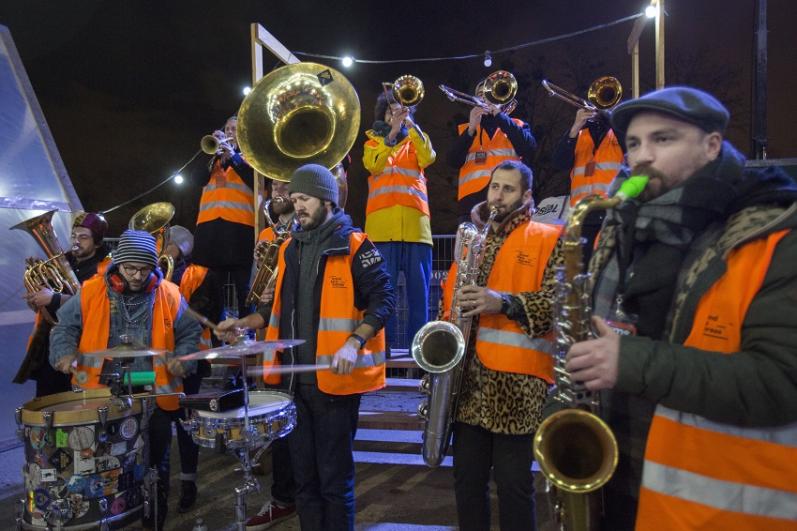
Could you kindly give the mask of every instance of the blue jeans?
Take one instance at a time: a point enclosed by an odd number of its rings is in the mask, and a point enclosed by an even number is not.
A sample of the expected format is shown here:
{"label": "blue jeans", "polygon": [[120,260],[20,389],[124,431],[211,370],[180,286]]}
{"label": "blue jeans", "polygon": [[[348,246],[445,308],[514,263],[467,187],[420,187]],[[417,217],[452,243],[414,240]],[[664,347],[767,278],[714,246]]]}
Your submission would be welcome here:
{"label": "blue jeans", "polygon": [[456,421],[454,425],[454,468],[455,490],[459,528],[464,531],[488,531],[490,527],[490,509],[488,484],[491,470],[497,486],[499,513],[500,531],[524,531],[536,529],[533,476],[531,469],[533,458],[532,442],[534,434],[522,435],[507,435],[493,433],[483,428]]}
{"label": "blue jeans", "polygon": [[387,343],[391,347],[408,347],[419,328],[428,321],[428,303],[432,261],[432,246],[424,243],[402,242],[374,242],[384,259],[394,289],[398,284],[399,271],[403,272],[406,280],[407,308],[407,345],[398,345],[398,324],[396,314],[391,315],[385,326]]}
{"label": "blue jeans", "polygon": [[322,393],[315,384],[301,384],[296,387],[294,399],[297,411],[297,425],[288,438],[296,488],[296,505],[302,531],[353,531],[355,514],[353,443],[357,427],[360,398],[360,394],[339,396]]}

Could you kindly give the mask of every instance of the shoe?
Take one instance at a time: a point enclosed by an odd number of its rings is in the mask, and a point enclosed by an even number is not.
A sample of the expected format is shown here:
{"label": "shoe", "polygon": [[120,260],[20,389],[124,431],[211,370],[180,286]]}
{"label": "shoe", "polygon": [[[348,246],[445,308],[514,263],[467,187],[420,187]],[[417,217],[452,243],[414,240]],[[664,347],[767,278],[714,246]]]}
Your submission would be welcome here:
{"label": "shoe", "polygon": [[194,481],[183,480],[181,483],[181,493],[178,505],[178,513],[186,513],[194,506],[197,496],[197,487]]}
{"label": "shoe", "polygon": [[285,506],[277,504],[272,501],[268,501],[261,509],[256,516],[249,518],[246,523],[246,531],[262,531],[271,527],[277,523],[292,517],[296,514],[296,510],[295,506]]}

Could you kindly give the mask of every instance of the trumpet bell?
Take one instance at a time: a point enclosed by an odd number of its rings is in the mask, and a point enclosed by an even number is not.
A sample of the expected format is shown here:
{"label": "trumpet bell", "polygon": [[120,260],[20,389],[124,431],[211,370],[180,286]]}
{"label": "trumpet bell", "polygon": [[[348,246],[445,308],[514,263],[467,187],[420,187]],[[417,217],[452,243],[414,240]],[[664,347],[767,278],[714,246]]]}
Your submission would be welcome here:
{"label": "trumpet bell", "polygon": [[402,75],[392,84],[392,93],[395,100],[405,107],[413,107],[418,105],[424,97],[425,91],[422,81],[418,77],[411,75]]}
{"label": "trumpet bell", "polygon": [[506,104],[512,101],[517,94],[518,86],[516,79],[512,73],[504,70],[499,70],[490,74],[485,80],[482,88],[484,99],[493,104],[498,105]]}
{"label": "trumpet bell", "polygon": [[617,78],[610,76],[602,76],[592,82],[588,90],[587,99],[599,109],[608,109],[615,106],[619,102],[622,97],[623,91],[622,86]]}
{"label": "trumpet bell", "polygon": [[238,112],[237,139],[243,156],[256,171],[272,179],[287,182],[295,169],[304,164],[311,162],[331,168],[345,156],[353,145],[359,132],[360,118],[360,104],[354,87],[339,71],[316,63],[298,63],[281,67],[264,76],[244,99]]}
{"label": "trumpet bell", "polygon": [[212,135],[206,135],[201,138],[200,144],[200,148],[203,153],[210,155],[215,155],[219,148],[219,142],[217,138]]}

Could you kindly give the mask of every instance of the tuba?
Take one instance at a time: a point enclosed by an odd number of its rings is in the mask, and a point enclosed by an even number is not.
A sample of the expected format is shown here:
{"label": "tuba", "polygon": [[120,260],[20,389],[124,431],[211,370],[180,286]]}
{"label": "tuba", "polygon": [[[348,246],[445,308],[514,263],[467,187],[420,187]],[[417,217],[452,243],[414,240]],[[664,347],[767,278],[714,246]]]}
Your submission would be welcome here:
{"label": "tuba", "polygon": [[[249,306],[258,302],[265,291],[275,286],[278,270],[277,265],[280,245],[289,237],[290,228],[279,230],[268,212],[272,199],[268,199],[264,204],[263,209],[265,214],[264,216],[269,226],[273,231],[276,238],[272,241],[260,241],[255,248],[255,262],[257,269],[249,292],[244,303]],[[276,196],[272,201],[288,201],[284,197]]]}
{"label": "tuba", "polygon": [[554,330],[556,338],[556,353],[554,363],[555,383],[556,387],[553,399],[565,407],[546,418],[537,429],[534,439],[534,455],[550,485],[555,488],[554,516],[564,531],[586,531],[598,529],[601,505],[597,491],[612,477],[618,461],[618,448],[615,436],[607,424],[597,416],[600,405],[598,396],[572,380],[565,368],[565,355],[573,344],[590,338],[590,295],[587,288],[589,275],[584,273],[582,227],[587,214],[594,210],[614,208],[624,200],[639,195],[647,182],[646,178],[632,177],[626,181],[613,198],[590,196],[582,200],[571,210],[563,236],[563,251],[565,263],[556,269],[557,285],[554,303]]}
{"label": "tuba", "polygon": [[255,170],[272,179],[287,182],[296,168],[311,162],[332,168],[349,152],[358,135],[360,122],[360,105],[355,89],[347,79],[337,70],[316,63],[302,62],[277,68],[259,80],[243,101],[238,112],[237,139],[242,155]]}
{"label": "tuba", "polygon": [[[26,268],[23,279],[26,290],[30,293],[36,292],[46,286],[56,293],[77,294],[80,284],[61,247],[52,226],[52,218],[56,210],[52,210],[43,214],[14,225],[11,229],[23,230],[29,233],[40,246],[48,258],[44,260],[31,257],[26,259]],[[43,318],[51,324],[58,322],[44,307],[39,310]]]}
{"label": "tuba", "polygon": [[412,340],[411,355],[421,369],[427,372],[421,381],[420,390],[429,397],[418,409],[419,416],[425,421],[422,448],[423,461],[430,467],[436,467],[441,463],[448,449],[451,437],[451,430],[455,417],[458,397],[465,365],[464,360],[471,329],[472,317],[462,317],[457,294],[462,286],[476,284],[482,262],[485,238],[492,222],[497,214],[497,209],[493,208],[484,227],[480,232],[470,221],[460,224],[457,231],[455,245],[456,278],[447,280],[455,282],[449,321],[431,321],[420,328]]}
{"label": "tuba", "polygon": [[130,229],[147,231],[154,236],[156,241],[156,249],[159,254],[158,264],[162,271],[166,280],[171,280],[174,270],[174,259],[164,251],[168,244],[168,234],[169,224],[174,216],[175,212],[174,206],[168,202],[159,202],[145,206],[134,214],[131,218],[128,225]]}

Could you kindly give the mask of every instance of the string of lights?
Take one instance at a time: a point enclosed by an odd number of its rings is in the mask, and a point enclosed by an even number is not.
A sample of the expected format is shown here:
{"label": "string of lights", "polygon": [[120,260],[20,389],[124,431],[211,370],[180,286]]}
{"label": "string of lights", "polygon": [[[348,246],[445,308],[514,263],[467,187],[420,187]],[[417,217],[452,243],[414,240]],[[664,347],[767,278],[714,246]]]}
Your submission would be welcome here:
{"label": "string of lights", "polygon": [[570,38],[584,34],[604,29],[646,16],[650,19],[650,14],[641,12],[609,22],[570,32],[494,50],[486,50],[485,52],[451,56],[409,58],[403,59],[370,59],[356,58],[349,56],[340,56],[300,51],[293,51],[295,55],[307,57],[341,61],[344,67],[349,67],[356,63],[365,64],[381,64],[427,62],[458,61],[484,57],[485,67],[491,66],[493,57],[497,55]]}

